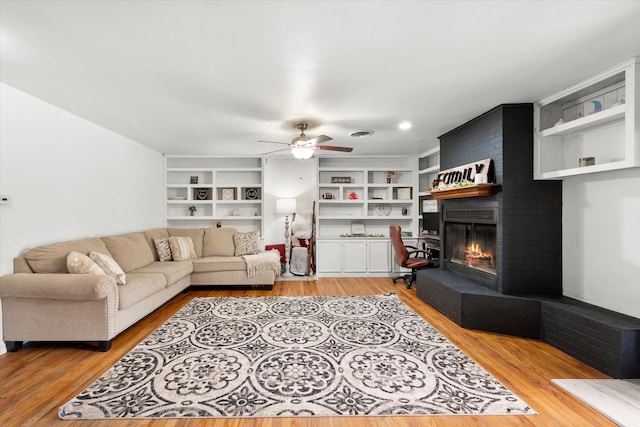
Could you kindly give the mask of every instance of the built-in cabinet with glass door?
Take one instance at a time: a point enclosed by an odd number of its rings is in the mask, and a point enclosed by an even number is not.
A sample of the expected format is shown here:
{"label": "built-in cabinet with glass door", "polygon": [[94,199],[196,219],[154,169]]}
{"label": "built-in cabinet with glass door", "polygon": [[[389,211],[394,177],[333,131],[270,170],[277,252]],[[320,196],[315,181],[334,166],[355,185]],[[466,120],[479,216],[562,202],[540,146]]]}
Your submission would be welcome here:
{"label": "built-in cabinet with glass door", "polygon": [[414,240],[418,232],[417,173],[417,157],[405,157],[331,158],[318,158],[318,195],[316,251],[317,255],[317,272],[318,276],[343,275],[372,275],[387,276],[395,272],[389,238],[389,224],[399,224],[405,236]]}

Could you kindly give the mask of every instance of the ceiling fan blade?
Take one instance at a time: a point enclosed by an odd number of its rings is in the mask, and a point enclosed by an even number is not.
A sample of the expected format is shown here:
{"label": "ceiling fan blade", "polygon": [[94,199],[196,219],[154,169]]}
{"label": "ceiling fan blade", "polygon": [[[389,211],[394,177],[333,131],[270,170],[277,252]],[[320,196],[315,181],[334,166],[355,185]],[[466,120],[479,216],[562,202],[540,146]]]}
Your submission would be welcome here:
{"label": "ceiling fan blade", "polygon": [[289,143],[282,142],[270,141],[263,140],[259,140],[256,142],[269,143],[273,143],[278,144],[289,145]]}
{"label": "ceiling fan blade", "polygon": [[309,139],[307,142],[309,144],[314,145],[322,143],[328,141],[332,140],[333,138],[330,137],[325,135],[320,135]]}
{"label": "ceiling fan blade", "polygon": [[313,148],[320,150],[338,151],[345,152],[352,152],[353,148],[351,147],[332,146],[324,145],[318,145]]}
{"label": "ceiling fan blade", "polygon": [[288,148],[282,148],[284,149],[280,149],[268,152],[262,153],[259,155],[266,155],[275,153],[280,152],[287,151],[290,149]]}

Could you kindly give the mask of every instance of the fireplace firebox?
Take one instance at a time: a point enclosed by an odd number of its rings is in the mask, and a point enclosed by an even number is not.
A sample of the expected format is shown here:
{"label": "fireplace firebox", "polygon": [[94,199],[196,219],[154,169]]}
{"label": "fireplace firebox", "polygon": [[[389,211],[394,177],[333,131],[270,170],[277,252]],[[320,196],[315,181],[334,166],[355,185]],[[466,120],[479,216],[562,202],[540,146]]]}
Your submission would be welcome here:
{"label": "fireplace firebox", "polygon": [[497,290],[497,207],[492,207],[479,208],[447,209],[443,211],[444,231],[444,269],[459,273],[478,281],[493,290]]}

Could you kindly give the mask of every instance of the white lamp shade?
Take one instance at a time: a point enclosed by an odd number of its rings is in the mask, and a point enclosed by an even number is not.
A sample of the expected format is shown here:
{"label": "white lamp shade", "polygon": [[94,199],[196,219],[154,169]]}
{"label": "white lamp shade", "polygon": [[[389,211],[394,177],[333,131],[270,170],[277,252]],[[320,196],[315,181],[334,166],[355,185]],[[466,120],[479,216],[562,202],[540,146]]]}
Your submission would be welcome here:
{"label": "white lamp shade", "polygon": [[282,214],[291,214],[296,212],[296,199],[288,198],[290,199],[276,199],[276,209],[277,213]]}
{"label": "white lamp shade", "polygon": [[294,157],[298,159],[308,159],[312,157],[313,155],[313,149],[309,147],[295,147],[291,149],[291,152]]}

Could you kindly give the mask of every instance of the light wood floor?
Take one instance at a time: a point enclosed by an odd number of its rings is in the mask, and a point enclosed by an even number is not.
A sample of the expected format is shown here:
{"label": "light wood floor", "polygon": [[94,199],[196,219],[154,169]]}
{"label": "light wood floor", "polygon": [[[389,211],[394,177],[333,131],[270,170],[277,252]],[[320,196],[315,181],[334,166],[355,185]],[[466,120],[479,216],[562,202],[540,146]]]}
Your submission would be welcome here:
{"label": "light wood floor", "polygon": [[[552,383],[552,378],[609,378],[602,373],[544,343],[534,340],[462,329],[416,297],[415,290],[408,290],[401,282],[394,286],[389,278],[324,278],[314,282],[292,281],[276,283],[272,291],[239,289],[234,290],[198,289],[179,295],[155,312],[115,338],[110,352],[100,353],[90,345],[70,344],[29,343],[19,353],[8,353],[0,356],[0,426],[134,426],[315,427],[477,426],[613,426],[611,422],[577,400]],[[372,295],[395,290],[400,298],[462,350],[486,369],[533,408],[539,415],[495,416],[367,417],[228,419],[113,421],[64,421],[57,419],[58,408],[79,393],[131,349],[194,297],[219,296],[261,296],[276,295],[291,296],[314,295]]]}

